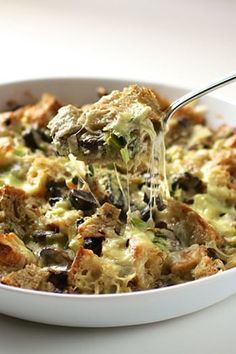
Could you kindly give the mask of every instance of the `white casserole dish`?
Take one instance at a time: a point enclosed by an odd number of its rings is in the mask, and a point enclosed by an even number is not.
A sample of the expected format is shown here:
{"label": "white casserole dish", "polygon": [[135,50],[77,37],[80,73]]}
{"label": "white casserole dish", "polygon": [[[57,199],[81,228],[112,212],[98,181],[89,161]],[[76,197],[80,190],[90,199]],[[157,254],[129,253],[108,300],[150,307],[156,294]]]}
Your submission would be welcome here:
{"label": "white casserole dish", "polygon": [[[201,309],[216,303],[236,292],[236,269],[231,269],[219,274],[192,282],[165,288],[122,294],[100,295],[73,295],[39,292],[11,287],[0,284],[0,313],[24,319],[43,323],[68,326],[94,327],[123,326],[154,322],[181,316]],[[35,101],[45,91],[53,94],[64,103],[81,104],[97,100],[96,90],[97,86],[103,86],[109,91],[113,89],[120,89],[134,82],[126,80],[65,78],[63,79],[43,79],[9,83],[0,85],[0,111],[8,109],[7,102],[13,100],[20,104],[24,104]],[[208,119],[210,126],[216,126],[224,122],[230,125],[234,125],[234,117],[236,117],[236,105],[223,100],[205,96],[201,101],[209,110]],[[156,89],[162,94],[172,100],[186,93],[185,89],[170,86],[156,83],[148,83],[142,82],[142,84]]]}

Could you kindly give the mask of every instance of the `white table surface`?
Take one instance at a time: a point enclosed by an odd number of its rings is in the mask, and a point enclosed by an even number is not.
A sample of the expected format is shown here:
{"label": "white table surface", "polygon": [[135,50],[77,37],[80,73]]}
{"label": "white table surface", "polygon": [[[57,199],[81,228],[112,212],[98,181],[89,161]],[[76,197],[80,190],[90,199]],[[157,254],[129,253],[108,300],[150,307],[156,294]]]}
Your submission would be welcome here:
{"label": "white table surface", "polygon": [[[0,82],[38,77],[75,76],[84,76],[117,77],[158,81],[193,88],[212,80],[236,69],[236,43],[235,39],[236,27],[236,0],[180,0],[170,1],[148,0],[144,1],[134,0],[77,0],[40,0],[0,0]],[[236,354],[235,335],[236,295],[218,304],[194,314],[177,319],[149,325],[125,328],[101,329],[84,329],[56,327],[36,324],[6,317],[0,316],[0,354],[75,353],[140,353],[211,354]],[[236,100],[236,83],[217,92],[216,95]]]}

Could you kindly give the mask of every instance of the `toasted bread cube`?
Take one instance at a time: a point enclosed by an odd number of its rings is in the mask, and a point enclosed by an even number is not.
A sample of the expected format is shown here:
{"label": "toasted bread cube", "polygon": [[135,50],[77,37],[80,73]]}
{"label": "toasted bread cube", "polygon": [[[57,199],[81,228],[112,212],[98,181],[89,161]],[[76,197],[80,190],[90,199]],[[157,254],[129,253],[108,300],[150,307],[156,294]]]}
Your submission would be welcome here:
{"label": "toasted bread cube", "polygon": [[109,235],[109,231],[114,232],[117,226],[118,228],[119,224],[119,218],[120,210],[108,203],[103,203],[102,207],[98,208],[95,214],[83,222],[79,227],[79,234],[83,237],[98,237],[105,236]]}
{"label": "toasted bread cube", "polygon": [[181,246],[187,247],[194,244],[204,244],[210,241],[215,241],[218,246],[222,246],[224,244],[224,240],[222,236],[206,221],[197,213],[195,211],[185,204],[173,199],[167,199],[166,204],[167,208],[162,211],[158,212],[156,216],[157,222],[164,221],[168,226],[168,228],[173,229],[175,236],[180,242]]}
{"label": "toasted bread cube", "polygon": [[13,272],[12,272],[5,276],[1,279],[1,282],[6,285],[13,286],[21,288],[37,290],[46,291],[51,291],[55,290],[55,289],[54,285],[50,282],[48,281],[49,277],[50,274],[48,270],[43,268],[40,268],[33,264],[29,264],[31,265],[28,265],[23,269]]}
{"label": "toasted bread cube", "polygon": [[26,247],[24,243],[16,234],[12,233],[7,233],[9,234],[0,234],[0,264],[11,267],[22,268],[27,264],[36,263],[36,258],[30,250]]}
{"label": "toasted bread cube", "polygon": [[61,106],[60,102],[56,98],[56,97],[48,93],[44,93],[38,102],[34,104],[29,104],[19,108],[14,111],[5,112],[0,114],[0,122],[4,123],[4,122],[8,121],[14,125],[22,123],[22,122],[31,124],[35,124],[40,127],[46,127],[49,121],[56,115],[58,110]]}
{"label": "toasted bread cube", "polygon": [[[9,185],[5,185],[4,187],[0,188],[0,221],[5,223],[4,232],[14,231],[19,237],[23,237],[26,235],[30,234],[34,226],[35,222],[39,215],[38,209],[36,207],[32,206],[32,202],[28,198],[27,194],[22,190]],[[10,224],[10,230],[8,229]]]}
{"label": "toasted bread cube", "polygon": [[54,143],[59,153],[62,155],[74,154],[79,159],[89,163],[98,162],[104,165],[111,162],[116,162],[122,165],[132,165],[130,161],[135,160],[147,147],[148,141],[153,138],[156,130],[160,129],[160,120],[162,116],[158,97],[153,90],[135,85],[126,88],[122,91],[114,91],[110,94],[101,98],[98,102],[78,108],[74,106],[70,105],[61,108],[58,113],[50,122],[48,126],[51,131]]}
{"label": "toasted bread cube", "polygon": [[136,238],[131,238],[129,241],[129,245],[133,258],[133,264],[135,271],[135,277],[132,281],[132,285],[135,290],[143,290],[157,287],[156,286],[158,281],[160,280],[163,266],[165,261],[167,257],[167,253],[156,246],[151,242],[146,242],[148,241]]}
{"label": "toasted bread cube", "polygon": [[114,262],[103,262],[100,257],[99,257],[90,250],[80,247],[73,262],[68,274],[68,280],[70,292],[75,292],[91,294],[93,293],[98,294],[109,293],[130,292],[131,289],[129,285],[130,280],[134,278],[134,274],[121,274],[121,267]]}

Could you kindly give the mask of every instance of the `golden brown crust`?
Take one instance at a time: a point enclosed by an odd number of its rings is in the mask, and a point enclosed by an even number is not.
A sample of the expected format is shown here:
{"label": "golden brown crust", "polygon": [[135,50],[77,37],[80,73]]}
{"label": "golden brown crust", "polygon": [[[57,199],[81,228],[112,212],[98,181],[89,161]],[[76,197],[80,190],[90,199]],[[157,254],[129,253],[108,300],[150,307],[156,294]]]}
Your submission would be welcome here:
{"label": "golden brown crust", "polygon": [[0,234],[0,264],[11,267],[22,268],[27,264],[34,263],[36,263],[36,259],[32,252],[24,245],[23,241],[18,238],[14,233],[10,233],[6,234]]}
{"label": "golden brown crust", "polygon": [[120,91],[114,91],[109,95],[102,97],[99,101],[92,104],[83,106],[82,109],[85,113],[92,112],[96,113],[93,118],[90,122],[90,128],[93,130],[99,130],[116,117],[118,113],[127,110],[133,104],[138,103],[138,102],[150,107],[151,111],[148,118],[154,122],[159,121],[162,113],[160,107],[159,101],[159,97],[154,90],[145,87],[141,87],[137,85],[131,85]]}
{"label": "golden brown crust", "polygon": [[175,234],[177,238],[184,247],[189,246],[193,244],[203,244],[210,241],[215,241],[218,246],[223,246],[224,240],[222,236],[216,232],[214,228],[208,223],[197,213],[187,205],[178,201],[174,199],[169,199],[167,202],[167,208],[163,211],[158,213],[157,217],[159,221],[163,221],[167,223],[171,229],[173,229]]}
{"label": "golden brown crust", "polygon": [[[146,121],[149,131],[160,130],[160,121],[162,117],[162,112],[156,94],[150,89],[136,85],[132,85],[120,91],[114,91],[110,94],[102,97],[99,101],[92,104],[88,104],[80,108],[70,105],[61,108],[56,116],[50,122],[48,126],[51,132],[54,144],[59,154],[63,155],[74,154],[79,159],[91,163],[98,162],[103,165],[113,162],[117,162],[123,166],[124,162],[121,156],[120,149],[116,145],[116,140],[120,138],[124,139],[126,147],[130,153],[130,164],[140,152],[145,144],[144,141],[139,141],[145,139],[143,133],[145,130],[140,122],[141,115]],[[113,124],[118,124],[123,133],[112,134]],[[132,124],[131,115],[137,118],[136,124]],[[131,132],[136,136],[135,143],[131,138]],[[127,131],[127,137],[123,131]],[[147,130],[145,136],[148,137]],[[132,146],[132,142],[135,147]]]}
{"label": "golden brown crust", "polygon": [[36,104],[31,107],[24,112],[24,116],[27,117],[27,121],[32,124],[35,123],[39,126],[42,127],[46,127],[51,118],[53,118],[56,114],[58,110],[61,106],[60,102],[53,96],[49,94],[43,94],[40,101]]}
{"label": "golden brown crust", "polygon": [[13,153],[13,139],[10,137],[0,137],[0,168],[3,168],[11,164],[14,160],[15,159]]}
{"label": "golden brown crust", "polygon": [[108,203],[103,203],[102,207],[98,208],[96,212],[93,216],[89,218],[80,226],[78,230],[80,235],[83,237],[99,237],[104,236],[109,234],[109,229],[115,230],[115,228],[119,226],[119,218],[120,210]]}
{"label": "golden brown crust", "polygon": [[3,227],[5,230],[12,229],[20,236],[24,236],[31,232],[31,231],[38,216],[37,208],[33,208],[29,203],[27,205],[27,198],[26,193],[22,190],[9,185],[5,185],[4,187],[0,188],[0,219],[3,223]]}
{"label": "golden brown crust", "polygon": [[188,248],[182,250],[178,252],[173,253],[168,260],[171,273],[177,275],[184,280],[191,280],[191,278],[197,279],[203,277],[212,275],[220,271],[225,269],[224,265],[222,261],[218,259],[215,260],[207,255],[207,246],[194,244]]}
{"label": "golden brown crust", "polygon": [[206,254],[206,247],[202,245],[201,246],[194,244],[194,245],[179,252],[177,252],[171,256],[170,267],[171,273],[180,275],[181,276],[185,276],[190,273],[190,271],[194,269],[201,260]]}
{"label": "golden brown crust", "polygon": [[9,121],[11,125],[18,124],[24,119],[25,122],[32,124],[36,124],[40,127],[46,127],[51,118],[56,114],[58,110],[61,106],[60,102],[57,100],[55,96],[46,93],[42,95],[41,99],[35,104],[31,105],[27,105],[16,110],[11,112],[5,112],[0,114],[0,123],[5,124],[6,121]]}
{"label": "golden brown crust", "polygon": [[192,272],[192,275],[194,279],[198,279],[204,277],[210,276],[215,274],[226,269],[223,262],[219,259],[213,259],[208,256],[204,256],[197,265]]}
{"label": "golden brown crust", "polygon": [[81,262],[83,256],[89,256],[89,257],[93,255],[93,253],[91,250],[87,250],[82,247],[80,247],[76,253],[75,257],[72,263],[68,273],[68,283],[69,287],[73,287],[75,282],[75,276],[79,269]]}
{"label": "golden brown crust", "polygon": [[20,288],[36,290],[47,291],[54,291],[55,289],[54,285],[50,282],[48,280],[50,272],[46,269],[40,268],[36,266],[33,264],[30,265],[28,265],[23,269],[16,271],[10,273],[4,276],[1,280],[2,283],[6,285],[14,286]]}
{"label": "golden brown crust", "polygon": [[155,287],[159,279],[160,279],[164,262],[167,256],[167,253],[161,250],[157,247],[152,244],[144,243],[140,240],[136,239],[130,239],[129,243],[132,251],[134,268],[135,268],[135,277],[132,281],[132,287],[137,290],[142,290],[151,288]]}
{"label": "golden brown crust", "polygon": [[69,292],[76,292],[90,294],[94,293],[97,294],[110,293],[127,292],[131,291],[129,283],[134,277],[135,274],[126,275],[122,274],[121,269],[115,262],[110,262],[104,263],[101,258],[96,255],[90,250],[84,249],[82,246],[78,251],[75,258],[68,275]]}

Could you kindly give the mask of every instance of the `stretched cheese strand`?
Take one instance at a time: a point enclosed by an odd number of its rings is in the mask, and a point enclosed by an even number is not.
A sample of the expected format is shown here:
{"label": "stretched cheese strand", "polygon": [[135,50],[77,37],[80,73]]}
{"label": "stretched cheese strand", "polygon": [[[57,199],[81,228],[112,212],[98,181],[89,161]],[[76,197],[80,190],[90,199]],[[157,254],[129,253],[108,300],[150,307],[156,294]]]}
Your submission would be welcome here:
{"label": "stretched cheese strand", "polygon": [[158,156],[159,166],[159,193],[162,199],[166,199],[170,197],[169,187],[168,184],[166,170],[166,157],[165,136],[165,129],[163,121],[161,119],[161,129],[159,133],[157,134],[155,146],[156,148],[156,155]]}
{"label": "stretched cheese strand", "polygon": [[117,169],[115,162],[113,165],[114,167],[116,177],[118,185],[121,191],[123,197],[126,202],[126,205],[129,209],[130,207],[130,197],[129,199],[127,195],[126,195],[121,182],[120,179]]}
{"label": "stretched cheese strand", "polygon": [[150,221],[153,217],[153,209],[157,208],[156,200],[159,196],[163,201],[170,197],[169,188],[166,173],[166,159],[165,136],[165,130],[164,125],[162,120],[161,123],[161,128],[159,132],[154,134],[154,136],[150,134],[150,154],[151,154],[149,162],[150,184],[150,200],[149,204],[150,212]]}

